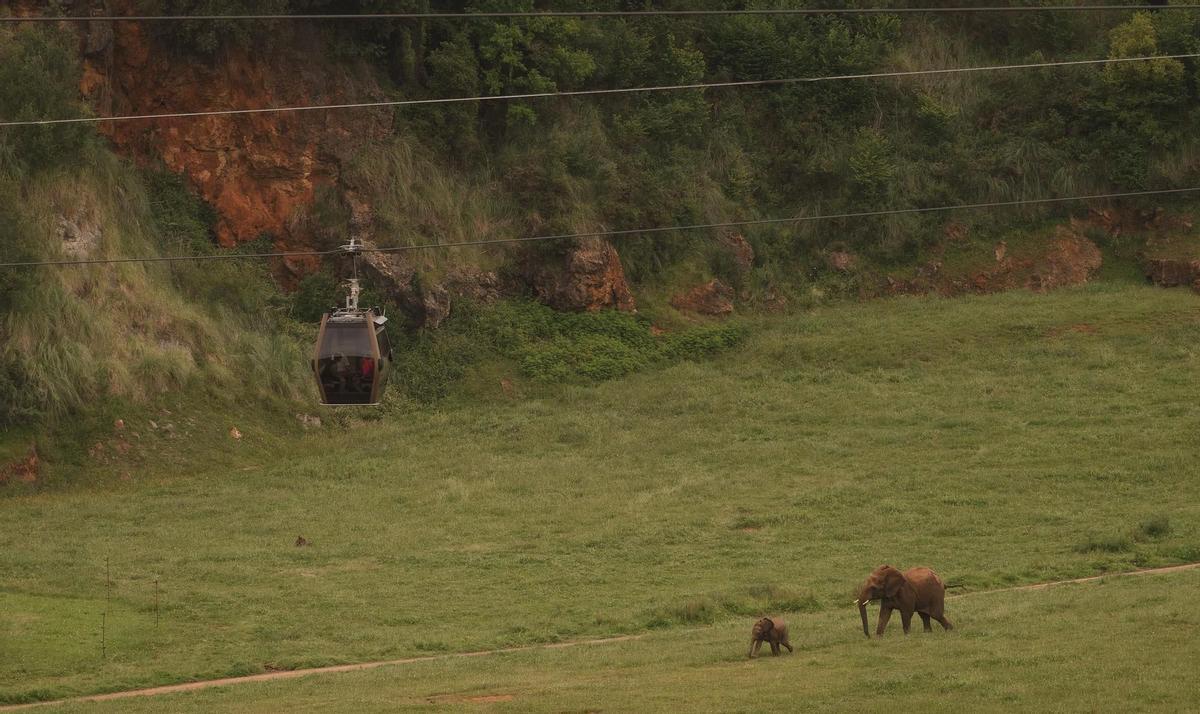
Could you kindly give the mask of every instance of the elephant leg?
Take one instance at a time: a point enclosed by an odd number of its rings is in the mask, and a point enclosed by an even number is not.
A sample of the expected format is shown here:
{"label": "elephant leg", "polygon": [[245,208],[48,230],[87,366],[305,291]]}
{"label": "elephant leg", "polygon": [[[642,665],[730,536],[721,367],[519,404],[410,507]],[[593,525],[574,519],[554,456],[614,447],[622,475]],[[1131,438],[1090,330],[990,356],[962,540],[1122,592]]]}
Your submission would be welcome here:
{"label": "elephant leg", "polygon": [[952,630],[953,626],[947,618],[943,615],[940,615],[935,618],[942,625],[945,630]]}
{"label": "elephant leg", "polygon": [[923,632],[931,632],[932,630],[930,623],[930,615],[922,612],[923,613],[919,613],[923,623]]}
{"label": "elephant leg", "polygon": [[901,610],[901,617],[904,634],[909,634],[911,621],[913,612],[909,610]]}
{"label": "elephant leg", "polygon": [[890,617],[893,608],[887,605],[881,605],[878,620],[876,635],[878,637],[882,637]]}
{"label": "elephant leg", "polygon": [[781,643],[783,647],[786,647],[789,652],[790,653],[794,652],[792,647],[789,643],[785,642]]}
{"label": "elephant leg", "polygon": [[772,656],[779,656],[780,652],[780,645],[776,642],[772,642],[771,644]]}

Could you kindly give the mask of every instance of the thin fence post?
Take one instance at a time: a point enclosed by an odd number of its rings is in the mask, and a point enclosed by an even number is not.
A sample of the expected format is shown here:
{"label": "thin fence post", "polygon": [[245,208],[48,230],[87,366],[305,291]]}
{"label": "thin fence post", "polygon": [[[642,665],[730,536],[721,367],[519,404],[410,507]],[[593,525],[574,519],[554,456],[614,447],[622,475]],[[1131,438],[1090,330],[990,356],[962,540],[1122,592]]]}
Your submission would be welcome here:
{"label": "thin fence post", "polygon": [[105,595],[105,606],[102,615],[101,645],[102,647],[102,659],[106,660],[106,626],[107,616],[110,606],[112,584],[111,575],[110,556],[106,556],[106,572]]}

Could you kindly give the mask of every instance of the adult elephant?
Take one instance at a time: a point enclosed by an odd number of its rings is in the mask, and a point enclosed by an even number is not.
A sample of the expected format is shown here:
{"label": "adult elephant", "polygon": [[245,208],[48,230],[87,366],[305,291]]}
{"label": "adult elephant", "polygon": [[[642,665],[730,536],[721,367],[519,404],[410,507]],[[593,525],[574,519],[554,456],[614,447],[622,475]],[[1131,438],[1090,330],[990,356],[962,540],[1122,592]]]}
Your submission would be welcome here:
{"label": "adult elephant", "polygon": [[924,625],[924,631],[931,631],[930,619],[936,619],[947,631],[954,627],[944,615],[945,585],[935,572],[926,567],[916,567],[902,573],[891,565],[882,565],[875,569],[860,586],[856,603],[859,609],[865,636],[870,637],[866,608],[868,601],[880,599],[880,611],[876,634],[882,637],[893,609],[899,609],[905,634],[909,632],[911,618],[914,612],[920,614]]}

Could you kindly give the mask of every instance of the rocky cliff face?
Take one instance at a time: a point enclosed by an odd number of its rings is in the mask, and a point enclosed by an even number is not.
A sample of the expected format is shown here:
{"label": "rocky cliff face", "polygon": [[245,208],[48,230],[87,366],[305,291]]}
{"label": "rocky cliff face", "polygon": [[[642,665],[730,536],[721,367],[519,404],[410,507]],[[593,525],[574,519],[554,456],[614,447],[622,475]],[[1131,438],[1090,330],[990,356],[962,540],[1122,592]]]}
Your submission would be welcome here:
{"label": "rocky cliff face", "polygon": [[558,309],[580,311],[592,311],[609,307],[627,311],[635,311],[635,301],[627,282],[616,249],[604,239],[593,238],[582,241],[568,250],[559,260],[548,262],[531,262],[526,268],[522,277],[539,300]]}
{"label": "rocky cliff face", "polygon": [[1057,226],[1052,236],[1042,246],[1016,255],[1003,240],[993,247],[994,263],[985,267],[974,267],[965,272],[945,270],[941,260],[936,259],[918,267],[911,277],[884,276],[882,290],[875,290],[880,294],[936,294],[952,296],[974,293],[984,294],[1024,288],[1038,292],[1087,283],[1102,265],[1102,254],[1098,247],[1081,233],[1079,226],[1070,224]]}
{"label": "rocky cliff face", "polygon": [[[369,142],[381,140],[391,132],[391,113],[382,110],[318,111],[175,118],[102,124],[101,128],[118,150],[144,163],[162,162],[169,170],[182,174],[218,214],[217,237],[226,247],[270,234],[280,249],[296,250],[312,247],[314,240],[303,219],[312,206],[318,186],[337,186],[344,162]],[[286,49],[266,54],[234,49],[211,64],[186,60],[158,45],[138,23],[90,23],[84,39],[84,71],[80,89],[101,115],[131,115],[169,112],[289,106],[383,99],[383,93],[367,69],[316,63],[299,50],[304,42],[288,43]],[[312,268],[312,264],[291,264],[293,274]]]}
{"label": "rocky cliff face", "polygon": [[1200,260],[1181,258],[1149,258],[1143,262],[1143,268],[1148,280],[1159,286],[1168,287],[1191,286],[1195,292],[1200,293]]}
{"label": "rocky cliff face", "polygon": [[[348,230],[366,244],[379,241],[370,197],[345,185],[346,168],[353,155],[389,138],[394,130],[390,109],[354,109],[251,114],[127,121],[99,125],[118,150],[144,164],[158,164],[184,176],[199,194],[217,210],[217,237],[225,247],[270,235],[279,250],[301,250],[342,243],[351,236],[324,236],[308,219],[320,188],[327,187],[350,215]],[[371,67],[323,61],[322,38],[301,28],[267,52],[232,49],[206,64],[165,48],[140,23],[96,23],[80,29],[84,68],[80,89],[101,116],[350,103],[387,98]],[[418,268],[405,255],[393,254],[372,259],[368,267],[416,323],[435,327],[449,314],[454,297],[490,300],[502,292],[530,292],[555,308],[573,310],[634,309],[634,301],[615,249],[605,241],[591,240],[569,250],[561,264],[533,265],[530,253],[518,260],[516,274],[527,283],[503,286],[495,273],[462,266],[451,269],[441,284],[417,279]],[[313,259],[290,259],[280,277],[287,283],[319,267]]]}

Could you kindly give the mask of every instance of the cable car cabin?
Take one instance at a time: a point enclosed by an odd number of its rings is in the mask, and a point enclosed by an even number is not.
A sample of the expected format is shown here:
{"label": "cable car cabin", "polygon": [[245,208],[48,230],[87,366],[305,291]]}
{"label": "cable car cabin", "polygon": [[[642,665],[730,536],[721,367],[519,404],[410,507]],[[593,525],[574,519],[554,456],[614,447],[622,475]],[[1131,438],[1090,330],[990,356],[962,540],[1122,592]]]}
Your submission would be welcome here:
{"label": "cable car cabin", "polygon": [[392,353],[385,329],[386,317],[376,314],[374,310],[338,309],[325,314],[320,324],[313,367],[318,384],[322,405],[376,405],[381,400],[390,370]]}

